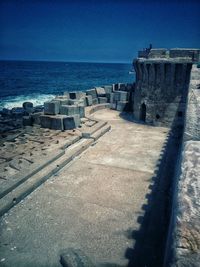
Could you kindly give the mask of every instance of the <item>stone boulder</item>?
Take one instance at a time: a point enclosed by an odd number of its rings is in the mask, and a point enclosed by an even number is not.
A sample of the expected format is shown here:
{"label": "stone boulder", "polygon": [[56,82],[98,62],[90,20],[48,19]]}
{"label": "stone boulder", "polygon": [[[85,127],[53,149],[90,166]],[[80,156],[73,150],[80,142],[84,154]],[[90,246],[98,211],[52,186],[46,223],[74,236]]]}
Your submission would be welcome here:
{"label": "stone boulder", "polygon": [[24,110],[29,113],[32,113],[34,111],[33,104],[32,102],[24,102],[22,106],[23,106]]}

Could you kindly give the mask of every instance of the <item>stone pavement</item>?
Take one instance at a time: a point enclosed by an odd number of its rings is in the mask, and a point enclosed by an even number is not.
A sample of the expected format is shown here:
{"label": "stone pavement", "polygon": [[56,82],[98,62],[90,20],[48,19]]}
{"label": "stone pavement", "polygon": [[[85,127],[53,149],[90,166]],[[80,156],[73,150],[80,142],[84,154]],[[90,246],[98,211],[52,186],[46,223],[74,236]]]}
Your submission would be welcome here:
{"label": "stone pavement", "polygon": [[151,186],[155,170],[160,158],[161,151],[168,134],[168,129],[161,127],[153,127],[132,122],[127,114],[123,119],[117,111],[107,110],[101,110],[92,115],[98,119],[106,120],[111,126],[111,131],[107,133],[97,141],[96,145],[91,147],[72,162],[61,170],[58,174],[47,181],[0,219],[0,266],[15,267],[40,266],[57,267],[61,266],[59,261],[62,250],[70,247],[80,249],[92,260],[95,265],[104,264],[104,266],[124,266],[128,264],[128,260],[125,255],[127,248],[132,248],[134,244],[132,233],[140,228],[140,218],[145,212],[143,208],[147,201],[147,196],[151,191]]}

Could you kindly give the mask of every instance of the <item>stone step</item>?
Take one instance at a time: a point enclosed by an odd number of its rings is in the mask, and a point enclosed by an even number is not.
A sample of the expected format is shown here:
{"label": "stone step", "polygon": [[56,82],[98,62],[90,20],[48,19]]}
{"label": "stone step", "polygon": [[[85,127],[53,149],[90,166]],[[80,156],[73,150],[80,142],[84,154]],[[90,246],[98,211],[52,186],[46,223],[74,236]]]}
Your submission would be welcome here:
{"label": "stone step", "polygon": [[82,137],[85,138],[91,138],[92,135],[97,131],[103,127],[108,123],[104,121],[100,121],[98,122],[93,126],[89,128],[82,130]]}
{"label": "stone step", "polygon": [[99,122],[95,124],[95,127],[91,127],[90,138],[83,138],[73,144],[69,146],[65,150],[61,150],[61,154],[52,160],[41,167],[41,165],[37,171],[31,173],[24,178],[22,182],[13,188],[3,196],[0,200],[0,217],[23,199],[53,175],[54,175],[61,169],[84,151],[91,145],[100,137],[112,128],[105,122]]}
{"label": "stone step", "polygon": [[110,125],[106,125],[104,126],[91,135],[91,138],[95,140],[96,141],[98,139],[111,129],[111,126]]}
{"label": "stone step", "polygon": [[81,139],[81,140],[77,142],[66,150],[62,156],[55,160],[50,164],[44,167],[38,172],[33,175],[28,179],[0,199],[0,216],[1,216],[18,203],[24,198],[38,187],[53,175],[55,174],[67,164],[80,154],[90,146],[94,141],[95,140],[89,139]]}
{"label": "stone step", "polygon": [[47,158],[41,159],[40,164],[36,163],[33,163],[28,169],[24,169],[19,172],[11,177],[11,179],[7,181],[6,186],[0,189],[0,199],[3,197],[18,186],[24,182],[28,179],[35,174],[36,174],[45,167],[47,166],[59,158],[65,153],[64,149],[71,146],[81,138],[80,136],[76,136],[67,140],[65,144],[59,147],[55,150],[49,154]]}

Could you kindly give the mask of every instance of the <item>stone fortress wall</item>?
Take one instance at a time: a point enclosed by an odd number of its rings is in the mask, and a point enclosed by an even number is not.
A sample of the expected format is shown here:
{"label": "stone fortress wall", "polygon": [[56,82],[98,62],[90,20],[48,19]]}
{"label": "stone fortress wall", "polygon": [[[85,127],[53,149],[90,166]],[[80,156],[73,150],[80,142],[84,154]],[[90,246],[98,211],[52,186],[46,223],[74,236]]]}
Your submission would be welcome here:
{"label": "stone fortress wall", "polygon": [[173,184],[174,188],[173,193],[173,197],[171,221],[169,229],[168,242],[166,252],[165,266],[199,266],[200,258],[200,232],[199,227],[200,205],[199,199],[200,191],[200,166],[199,162],[200,152],[200,69],[195,65],[193,65],[191,70],[190,81],[187,99],[186,114],[184,121],[183,140],[177,163]]}
{"label": "stone fortress wall", "polygon": [[[177,159],[174,163],[174,174],[171,181],[171,195],[170,222],[168,232],[168,237],[165,252],[165,261],[164,266],[189,266],[199,266],[200,258],[200,237],[199,224],[200,204],[199,202],[200,166],[199,162],[200,150],[200,70],[197,66],[200,60],[200,49],[150,49],[139,51],[138,56],[133,62],[136,73],[136,82],[134,94],[133,114],[135,118],[151,124],[167,126],[171,128],[171,137],[180,139],[180,145],[176,148],[177,152]],[[168,147],[168,150],[172,148]]]}
{"label": "stone fortress wall", "polygon": [[186,105],[187,89],[189,84],[191,67],[194,62],[198,62],[200,53],[198,49],[173,49],[169,50],[165,49],[152,49],[139,52],[138,57],[133,63],[136,73],[136,83],[134,95],[134,104],[133,108],[134,112],[134,118],[158,125],[171,126],[174,120],[174,116],[183,117]]}

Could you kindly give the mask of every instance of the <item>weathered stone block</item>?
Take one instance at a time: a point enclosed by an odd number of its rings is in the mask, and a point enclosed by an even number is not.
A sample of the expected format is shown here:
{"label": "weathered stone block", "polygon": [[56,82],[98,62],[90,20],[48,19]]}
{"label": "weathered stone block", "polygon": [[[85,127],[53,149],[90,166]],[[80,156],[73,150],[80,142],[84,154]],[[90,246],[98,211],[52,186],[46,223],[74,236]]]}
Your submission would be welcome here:
{"label": "weathered stone block", "polygon": [[98,98],[95,98],[91,101],[93,101],[93,105],[97,105],[98,103]]}
{"label": "weathered stone block", "polygon": [[85,100],[86,99],[87,106],[91,106],[93,104],[93,100],[91,95],[87,95],[89,96],[86,96]]}
{"label": "weathered stone block", "polygon": [[116,109],[121,112],[125,111],[127,107],[128,103],[128,101],[118,101],[117,104],[117,108]]}
{"label": "weathered stone block", "polygon": [[110,96],[110,103],[114,103],[115,99],[114,100],[115,93],[111,93]]}
{"label": "weathered stone block", "polygon": [[79,101],[79,104],[84,105],[85,108],[87,105],[87,103],[86,96],[82,97]]}
{"label": "weathered stone block", "polygon": [[17,117],[21,117],[26,114],[26,113],[23,108],[15,107],[17,108],[12,108],[11,112],[13,113],[11,114]]}
{"label": "weathered stone block", "polygon": [[7,116],[11,115],[11,110],[4,108],[0,111],[0,112],[2,116]]}
{"label": "weathered stone block", "polygon": [[55,100],[53,101],[45,102],[44,105],[44,114],[49,115],[55,115],[59,113],[60,107],[60,102]]}
{"label": "weathered stone block", "polygon": [[36,113],[31,114],[31,117],[34,125],[35,124],[40,125],[41,124],[40,120],[40,116],[44,114],[42,112],[38,112]]}
{"label": "weathered stone block", "polygon": [[31,116],[23,116],[23,126],[32,126],[33,125],[33,121],[31,117]]}
{"label": "weathered stone block", "polygon": [[63,105],[61,106],[60,107],[60,114],[64,115],[68,115],[68,106],[70,105]]}
{"label": "weathered stone block", "polygon": [[66,95],[58,95],[54,98],[57,99],[59,100],[60,99],[69,99],[69,93]]}
{"label": "weathered stone block", "polygon": [[93,88],[93,89],[86,90],[86,95],[91,95],[93,99],[96,99],[97,98],[97,94],[96,89]]}
{"label": "weathered stone block", "polygon": [[63,120],[64,130],[68,130],[76,128],[79,126],[81,121],[80,122],[80,117],[77,113],[76,115],[70,116],[65,117]]}
{"label": "weathered stone block", "polygon": [[113,86],[111,85],[108,85],[104,86],[104,87],[106,95],[107,94],[111,94],[113,91]]}
{"label": "weathered stone block", "polygon": [[60,102],[61,107],[63,105],[69,105],[69,99],[61,99]]}
{"label": "weathered stone block", "polygon": [[109,100],[105,97],[98,97],[98,100],[99,104],[107,103],[108,101]]}
{"label": "weathered stone block", "polygon": [[82,91],[72,91],[74,92],[69,92],[69,95],[70,99],[77,99],[78,100],[86,95],[86,93]]}
{"label": "weathered stone block", "polygon": [[117,106],[117,103],[115,102],[110,104],[110,108],[115,110]]}
{"label": "weathered stone block", "polygon": [[105,97],[106,95],[105,89],[102,87],[95,87],[97,94],[98,97]]}
{"label": "weathered stone block", "polygon": [[163,48],[159,49],[151,49],[149,55],[148,53],[148,58],[165,58],[167,55],[167,49]]}
{"label": "weathered stone block", "polygon": [[64,130],[63,121],[63,119],[67,117],[68,116],[60,115],[53,115],[55,116],[49,115],[44,115],[40,116],[41,127],[46,128],[57,130]]}
{"label": "weathered stone block", "polygon": [[41,117],[40,115],[40,119],[41,127],[45,128],[49,128],[50,130],[51,126],[51,120],[50,116],[46,115],[42,115]]}
{"label": "weathered stone block", "polygon": [[118,86],[119,90],[124,91],[126,91],[126,84],[122,83],[119,83]]}
{"label": "weathered stone block", "polygon": [[34,111],[33,104],[32,102],[24,102],[23,104],[23,108],[24,108],[26,112],[31,113]]}
{"label": "weathered stone block", "polygon": [[128,93],[124,91],[118,91],[114,93],[114,101],[127,101],[128,97]]}
{"label": "weathered stone block", "polygon": [[114,101],[120,101],[120,94],[117,90],[115,93],[114,91]]}
{"label": "weathered stone block", "polygon": [[79,100],[75,99],[69,99],[69,101],[68,105],[78,105],[79,104]]}
{"label": "weathered stone block", "polygon": [[113,84],[113,91],[115,91],[119,90],[118,84]]}
{"label": "weathered stone block", "polygon": [[80,118],[86,117],[85,116],[85,106],[83,104],[79,104],[78,106]]}
{"label": "weathered stone block", "polygon": [[69,98],[64,96],[58,96],[54,99],[57,101],[59,101],[60,105],[68,105],[69,103]]}
{"label": "weathered stone block", "polygon": [[66,91],[62,94],[66,97],[69,98],[69,93],[70,92]]}
{"label": "weathered stone block", "polygon": [[106,94],[107,102],[111,103],[110,102],[110,94]]}
{"label": "weathered stone block", "polygon": [[52,116],[51,119],[51,127],[49,128],[56,130],[64,130],[63,121],[64,117],[61,115],[55,115],[57,116]]}
{"label": "weathered stone block", "polygon": [[64,105],[60,107],[60,114],[66,115],[70,116],[69,115],[79,114],[79,109],[77,105]]}

